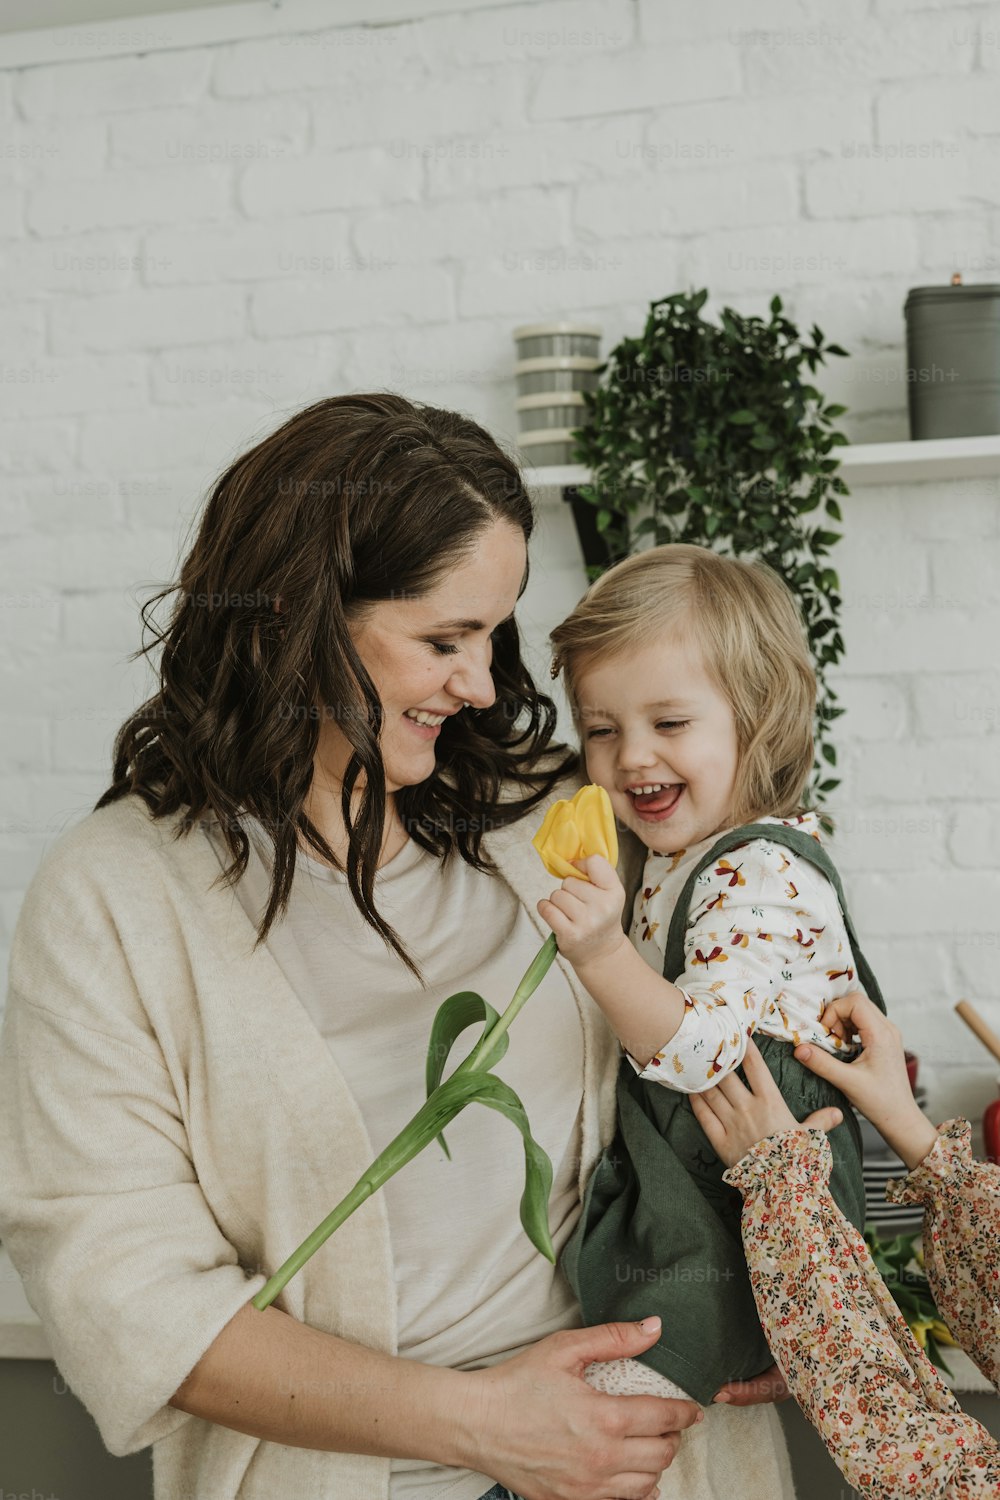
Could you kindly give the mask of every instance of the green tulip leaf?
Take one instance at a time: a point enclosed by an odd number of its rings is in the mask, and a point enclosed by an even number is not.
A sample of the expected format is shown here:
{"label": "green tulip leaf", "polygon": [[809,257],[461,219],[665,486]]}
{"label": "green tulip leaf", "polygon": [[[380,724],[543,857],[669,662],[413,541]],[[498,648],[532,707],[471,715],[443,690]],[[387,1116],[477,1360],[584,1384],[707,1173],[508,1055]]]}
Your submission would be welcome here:
{"label": "green tulip leaf", "polygon": [[[428,1098],[440,1083],[446,1062],[456,1039],[464,1030],[480,1021],[485,1021],[484,1035],[499,1019],[497,1011],[476,992],[462,991],[449,996],[437,1010],[430,1033],[426,1066],[426,1090]],[[510,1044],[506,1033],[500,1042],[496,1060],[500,1060]],[[438,1140],[447,1158],[451,1159],[444,1136],[440,1133]]]}
{"label": "green tulip leaf", "polygon": [[503,1114],[517,1126],[523,1136],[525,1157],[525,1186],[520,1205],[521,1223],[532,1244],[554,1265],[556,1260],[548,1224],[548,1208],[553,1176],[552,1164],[547,1154],[533,1138],[525,1110],[516,1093],[505,1083],[493,1074],[487,1073],[479,1076],[477,1090],[472,1099]]}

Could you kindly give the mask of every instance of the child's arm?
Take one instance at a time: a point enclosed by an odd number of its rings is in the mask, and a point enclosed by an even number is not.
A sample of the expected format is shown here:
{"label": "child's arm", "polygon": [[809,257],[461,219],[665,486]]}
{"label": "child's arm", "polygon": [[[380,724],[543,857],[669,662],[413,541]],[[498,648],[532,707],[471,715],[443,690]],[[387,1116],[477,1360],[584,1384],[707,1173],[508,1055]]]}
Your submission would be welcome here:
{"label": "child's arm", "polygon": [[833,1154],[825,1134],[841,1111],[827,1107],[797,1125],[757,1049],[750,1043],[744,1063],[749,1089],[734,1077],[692,1100],[693,1113],[727,1169],[722,1179],[740,1190],[744,1200],[741,1227],[748,1268],[762,1327],[786,1381],[849,1483],[867,1500],[893,1500],[909,1494],[925,1500],[966,1500],[1000,1494],[1000,1452],[994,1439],[962,1409],[917,1344],[875,1266],[863,1238],[845,1218],[828,1191]]}
{"label": "child's arm", "polygon": [[627,1052],[644,1066],[677,1031],[684,1016],[686,1001],[681,990],[656,974],[633,947],[620,923],[626,894],[612,865],[598,854],[576,863],[587,878],[565,880],[549,899],[539,901],[537,910],[555,933],[560,953],[571,963],[582,983],[603,1011]]}

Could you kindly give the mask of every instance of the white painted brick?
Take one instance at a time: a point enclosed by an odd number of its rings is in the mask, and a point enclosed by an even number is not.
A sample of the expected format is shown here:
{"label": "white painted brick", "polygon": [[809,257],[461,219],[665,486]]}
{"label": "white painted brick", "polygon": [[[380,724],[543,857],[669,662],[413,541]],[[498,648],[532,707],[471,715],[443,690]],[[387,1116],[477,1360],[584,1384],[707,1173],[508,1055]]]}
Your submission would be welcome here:
{"label": "white painted brick", "polygon": [[148,288],[115,295],[61,301],[52,310],[52,340],[56,353],[150,349],[200,342],[210,342],[242,335],[245,325],[245,295],[239,287]]}
{"label": "white painted brick", "polygon": [[931,571],[936,597],[963,601],[975,607],[1000,602],[1000,540],[981,541],[975,548],[970,548],[966,541],[957,539],[934,548],[931,554]]}
{"label": "white painted brick", "polygon": [[917,796],[956,801],[1000,800],[1000,758],[992,747],[993,741],[942,735],[933,742],[911,743],[872,743],[849,753],[856,762],[852,776],[860,801],[885,803],[910,802]]}
{"label": "white painted brick", "polygon": [[658,107],[687,100],[722,99],[741,93],[739,61],[733,49],[721,49],[714,45],[680,45],[667,48],[613,53],[569,61],[557,61],[544,66],[536,82],[531,109],[532,117],[540,120],[573,118],[618,113],[645,107]]}
{"label": "white painted brick", "polygon": [[781,223],[797,217],[797,178],[791,166],[774,164],[753,167],[707,168],[700,172],[659,172],[640,186],[631,182],[582,184],[576,191],[574,219],[577,228],[597,238],[656,234],[683,235],[694,222],[702,229]]}
{"label": "white painted brick", "polygon": [[970,189],[969,153],[956,142],[922,142],[871,148],[872,152],[914,151],[914,155],[860,156],[817,162],[805,170],[806,205],[811,216],[818,219],[840,219],[904,211],[917,212],[930,201],[948,207],[960,205]]}
{"label": "white painted brick", "polygon": [[664,4],[661,0],[639,0],[640,33],[643,41],[651,45],[669,45],[678,41],[702,40],[707,36],[737,39],[750,32],[771,33],[771,42],[758,44],[777,46],[793,44],[793,38],[806,29],[830,31],[854,18],[868,14],[868,0],[845,0],[833,16],[825,0],[763,0],[757,0],[749,13],[743,0],[704,0],[696,7]]}
{"label": "white painted brick", "polygon": [[363,82],[324,94],[312,102],[314,138],[318,151],[336,151],[375,142],[386,143],[394,160],[415,156],[438,160],[450,147],[488,139],[495,128],[523,122],[526,82],[518,71],[468,69],[453,77],[437,76],[400,84],[390,79],[378,86]]}
{"label": "white painted brick", "polygon": [[414,261],[473,260],[499,253],[515,255],[522,250],[569,243],[569,206],[566,192],[532,188],[468,202],[457,199],[441,201],[430,215],[424,204],[406,205],[358,216],[352,233],[358,254],[395,265]]}
{"label": "white painted brick", "polygon": [[980,211],[974,216],[949,216],[920,222],[921,265],[939,273],[943,281],[950,280],[950,275],[957,271],[969,282],[993,279],[1000,270],[1000,251],[991,219]]}
{"label": "white painted brick", "polygon": [[117,291],[137,282],[144,260],[136,234],[118,230],[115,234],[87,235],[79,238],[40,241],[36,239],[4,246],[0,250],[0,297],[5,295],[19,299],[52,292],[88,295]]}
{"label": "white painted brick", "polygon": [[938,608],[932,597],[901,591],[894,593],[892,583],[888,580],[884,601],[888,608],[875,613],[859,610],[845,616],[842,632],[848,661],[854,653],[864,653],[869,661],[876,651],[880,669],[893,672],[908,670],[916,660],[924,671],[948,671],[958,662],[967,670],[990,670],[995,659],[995,652],[989,649],[998,636],[989,634],[1000,629],[1000,610],[993,608],[977,609],[974,620],[970,611]]}
{"label": "white painted brick", "polygon": [[2,185],[0,189],[0,239],[12,239],[24,233],[24,194],[20,188],[12,185]]}
{"label": "white painted brick", "polygon": [[[987,925],[972,927],[958,926],[954,935],[954,949],[958,975],[958,992],[960,997],[969,998],[984,1017],[988,1014],[983,1000],[996,1001],[997,960],[1000,949],[1000,924],[995,915]],[[995,1018],[991,1015],[987,1024],[996,1025]]]}
{"label": "white painted brick", "polygon": [[920,673],[915,675],[914,692],[917,728],[921,736],[931,739],[936,735],[967,736],[981,742],[984,753],[997,753],[996,744],[987,749],[989,737],[995,735],[1000,727],[1000,669],[989,672],[952,671],[944,673]]}
{"label": "white painted brick", "polygon": [[971,543],[974,539],[997,538],[1000,518],[1000,481],[994,476],[972,479],[955,480],[945,483],[932,481],[908,485],[902,495],[903,522],[907,535],[920,541],[951,542],[960,537]]}
{"label": "white painted brick", "polygon": [[[128,681],[140,679],[137,674],[130,675],[104,651],[92,651],[85,649],[47,653],[43,672],[36,659],[16,663],[6,655],[0,657],[0,688],[5,714],[30,716],[43,715],[50,720],[70,710],[85,712],[90,705],[126,699]],[[124,576],[129,581],[149,576],[159,570],[160,565],[147,536],[145,553]]]}
{"label": "white painted brick", "polygon": [[107,124],[99,120],[75,120],[71,123],[46,121],[13,124],[6,132],[0,147],[0,181],[22,182],[40,179],[92,176],[104,167],[107,159]]}
{"label": "white painted brick", "polygon": [[539,0],[535,3],[505,6],[472,14],[453,14],[430,17],[408,29],[408,40],[431,69],[449,70],[491,63],[515,63],[534,58],[585,56],[628,47],[635,35],[634,9],[629,0]]}
{"label": "white painted brick", "polygon": [[22,839],[5,839],[0,842],[0,889],[7,891],[21,891],[27,886],[38,867],[44,854],[44,843]]}
{"label": "white painted brick", "polygon": [[686,245],[685,277],[697,286],[711,286],[717,295],[760,289],[770,294],[791,285],[827,284],[832,276],[843,279],[894,274],[917,262],[916,234],[912,221],[902,217],[870,220],[855,224],[802,222],[793,224],[695,235]]}
{"label": "white painted brick", "polygon": [[225,462],[224,457],[206,465],[200,464],[188,469],[183,468],[150,472],[138,470],[126,475],[119,474],[115,481],[115,490],[123,505],[129,524],[138,528],[159,527],[173,519],[180,535],[201,511],[216,477]]}
{"label": "white painted brick", "polygon": [[[852,356],[862,348],[885,346],[898,351],[903,337],[902,299],[905,295],[900,277],[899,292],[886,278],[872,282],[856,277],[844,282],[837,281],[825,286],[812,286],[782,295],[789,316],[800,325],[818,324],[827,338],[849,349]],[[833,358],[816,374],[821,388],[827,389],[832,371],[838,369],[843,362]]]}
{"label": "white painted brick", "polygon": [[994,73],[1000,69],[1000,20],[986,13],[978,25],[971,17],[967,23],[956,20],[956,45],[971,46],[976,53],[981,67],[986,71]]}
{"label": "white painted brick", "polygon": [[35,580],[8,572],[0,598],[0,634],[5,650],[11,652],[38,653],[51,648],[57,640],[59,619],[59,600],[55,591],[39,588]]}
{"label": "white painted brick", "polygon": [[252,442],[262,418],[255,408],[245,403],[208,404],[204,409],[156,407],[147,412],[131,414],[127,423],[112,415],[84,418],[81,445],[81,459],[84,466],[102,474],[119,468],[133,472],[157,468],[205,466],[206,470],[222,467]]}
{"label": "white painted brick", "polygon": [[571,124],[540,125],[529,129],[496,130],[484,141],[471,143],[472,149],[464,153],[456,148],[451,155],[426,161],[427,189],[429,197],[492,195],[506,188],[545,186],[630,175],[633,181],[639,181],[643,168],[642,160],[629,156],[628,146],[642,132],[640,115],[610,119],[580,120]]}
{"label": "white painted brick", "polygon": [[151,167],[183,165],[216,164],[240,167],[257,160],[275,160],[302,152],[309,138],[309,113],[304,101],[286,97],[245,103],[206,98],[193,107],[145,111],[110,121],[111,156],[112,164]]}
{"label": "white painted brick", "polygon": [[435,266],[410,269],[356,270],[318,280],[303,280],[263,284],[253,292],[251,302],[251,322],[254,333],[264,338],[287,336],[389,323],[401,319],[413,322],[440,320],[452,316],[452,281],[447,272]]}
{"label": "white painted brick", "polygon": [[63,602],[61,637],[70,649],[79,649],[84,644],[88,650],[102,650],[120,659],[139,646],[141,634],[139,605],[132,589],[107,592],[78,593],[68,596]]}
{"label": "white painted brick", "polygon": [[562,250],[522,258],[519,264],[507,267],[500,258],[466,270],[461,279],[459,291],[460,316],[496,315],[511,319],[512,325],[535,318],[551,317],[554,306],[561,308],[560,317],[576,316],[579,311],[616,301],[627,294],[651,300],[676,281],[677,249],[664,241],[610,240],[598,247]]}
{"label": "white painted brick", "polygon": [[[891,409],[906,410],[909,380],[905,349],[896,344],[893,348],[873,350],[851,350],[849,359],[832,358],[815,380],[827,399],[848,407],[853,420],[869,412]],[[886,282],[882,295],[894,307],[900,307],[901,298],[892,294]],[[929,378],[935,378],[933,371],[928,370]],[[941,369],[940,379],[948,373]]]}
{"label": "white painted brick", "polygon": [[219,97],[245,97],[345,87],[366,79],[376,85],[390,77],[405,80],[426,75],[425,65],[417,51],[412,28],[404,26],[370,28],[359,27],[295,33],[259,40],[250,40],[217,49],[211,88]]}
{"label": "white painted brick", "polygon": [[74,424],[69,420],[60,421],[6,422],[0,423],[0,473],[11,474],[51,473],[66,469],[72,462],[77,440]]}
{"label": "white painted brick", "polygon": [[0,120],[8,121],[13,113],[12,100],[12,80],[10,76],[0,72]]}
{"label": "white painted brick", "polygon": [[421,179],[421,158],[417,155],[395,155],[383,148],[373,147],[279,162],[258,162],[247,168],[240,181],[239,194],[242,207],[252,217],[317,212],[357,205],[368,205],[413,200],[418,196]]}
{"label": "white painted brick", "polygon": [[881,873],[945,865],[948,816],[943,808],[922,803],[903,804],[888,809],[880,807],[876,810],[853,808],[835,815],[835,836],[829,844],[831,855],[842,874]]}
{"label": "white painted brick", "polygon": [[160,51],[143,56],[83,61],[27,69],[18,80],[17,104],[28,120],[70,118],[193,102],[206,91],[212,53],[204,49],[181,51]]}
{"label": "white painted brick", "polygon": [[849,89],[812,97],[806,109],[799,98],[766,97],[725,99],[705,104],[684,104],[657,110],[646,122],[631,149],[650,165],[668,170],[686,166],[701,171],[707,165],[760,160],[773,157],[797,157],[818,151],[826,154],[838,147],[839,140],[871,141],[872,91]]}
{"label": "white painted brick", "polygon": [[0,725],[0,761],[7,770],[20,771],[35,771],[50,763],[48,724],[44,718],[18,715],[4,718]]}
{"label": "white painted brick", "polygon": [[153,400],[171,405],[193,405],[237,399],[250,400],[269,408],[302,405],[342,384],[340,352],[334,340],[311,337],[293,340],[271,340],[182,347],[163,352],[154,360],[150,374]]}
{"label": "white painted brick", "polygon": [[997,850],[1000,845],[1000,805],[976,804],[958,806],[955,810],[954,823],[948,842],[948,853],[951,862],[960,867],[969,868],[995,868],[997,860]]}
{"label": "white painted brick", "polygon": [[966,135],[1000,135],[1000,92],[993,77],[973,76],[947,81],[921,81],[919,86],[909,82],[887,88],[879,96],[875,107],[879,141],[900,143],[956,140]]}
{"label": "white painted brick", "polygon": [[119,709],[83,711],[63,718],[57,718],[52,727],[52,761],[57,772],[86,772],[99,773],[109,781],[114,738],[126,714]]}
{"label": "white painted brick", "polygon": [[28,305],[23,302],[15,306],[0,309],[0,348],[7,352],[16,351],[23,358],[35,358],[42,353],[45,341],[45,326],[43,310],[39,305]]}
{"label": "white painted brick", "polygon": [[300,276],[349,269],[352,259],[349,242],[350,214],[311,213],[294,220],[294,230],[287,219],[255,223],[241,222],[216,229],[161,230],[146,237],[147,281],[159,285],[221,281],[267,280],[285,276]]}
{"label": "white painted brick", "polygon": [[345,383],[352,389],[378,388],[383,384],[405,393],[417,387],[434,392],[434,403],[440,405],[439,391],[455,386],[476,387],[506,380],[512,387],[515,348],[510,330],[493,318],[410,327],[398,326],[365,329],[345,337]]}
{"label": "white painted brick", "polygon": [[[78,529],[63,528],[50,535],[37,534],[13,539],[6,548],[8,563],[13,577],[30,580],[29,598],[32,593],[44,594],[69,585],[74,591],[103,590],[132,587],[151,577],[166,576],[172,571],[176,543],[172,533],[150,529],[143,533],[92,527],[83,515]],[[46,701],[43,694],[38,701],[41,710]],[[55,663],[50,658],[46,670]]]}
{"label": "white painted brick", "polygon": [[851,904],[858,911],[878,911],[880,925],[887,933],[938,933],[955,938],[959,932],[992,930],[1000,926],[1000,871],[935,871],[935,879],[929,879],[925,869],[887,874],[856,873],[851,880]]}
{"label": "white painted brick", "polygon": [[923,1058],[917,1038],[916,1019],[911,1017],[909,1003],[930,994],[942,995],[954,993],[955,968],[949,945],[938,938],[926,937],[920,934],[895,939],[878,936],[875,927],[879,918],[878,912],[870,907],[860,908],[851,898],[852,915],[863,951],[874,972],[891,1018],[904,1032],[905,1045]]}
{"label": "white painted brick", "polygon": [[0,398],[7,414],[31,417],[99,411],[110,409],[129,410],[144,405],[147,399],[145,363],[134,355],[110,358],[30,359],[16,365],[0,364]]}
{"label": "white painted brick", "polygon": [[831,685],[837,693],[839,706],[845,710],[845,717],[835,722],[834,738],[849,735],[852,740],[888,740],[901,738],[909,731],[910,713],[904,681],[888,677],[858,676],[838,671],[830,676]]}
{"label": "white painted brick", "polygon": [[836,19],[813,31],[814,41],[794,42],[791,33],[781,45],[751,42],[742,48],[744,75],[749,92],[763,94],[802,93],[839,86],[856,87],[860,81],[904,78],[911,74],[963,74],[969,71],[972,61],[969,49],[956,43],[952,22],[944,15],[924,18],[907,17],[877,21],[862,16],[848,24]]}
{"label": "white painted brick", "polygon": [[31,192],[27,207],[27,222],[34,234],[54,236],[122,226],[170,224],[182,220],[217,219],[223,215],[229,201],[230,173],[225,167],[184,165],[159,169],[126,170],[111,172],[97,180],[42,185]]}
{"label": "white painted brick", "polygon": [[[50,772],[46,774],[26,775],[0,778],[0,834],[35,839],[53,839],[59,836],[93,808],[94,803],[110,779],[110,775]],[[17,900],[4,900],[8,917],[17,907]]]}
{"label": "white painted brick", "polygon": [[65,526],[91,525],[95,530],[120,524],[125,518],[124,504],[118,498],[120,479],[81,473],[78,469],[71,468],[48,476],[37,476],[6,482],[10,489],[19,491],[23,503],[24,523],[15,534],[25,535],[31,532],[52,533]]}

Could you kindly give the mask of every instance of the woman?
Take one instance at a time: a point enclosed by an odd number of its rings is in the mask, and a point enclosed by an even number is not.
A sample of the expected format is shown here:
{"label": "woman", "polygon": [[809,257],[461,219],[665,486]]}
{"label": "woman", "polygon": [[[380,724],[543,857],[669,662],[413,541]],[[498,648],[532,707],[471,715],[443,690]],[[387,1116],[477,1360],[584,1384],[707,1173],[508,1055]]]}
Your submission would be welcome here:
{"label": "woman", "polygon": [[[824,1131],[838,1123],[838,1108],[797,1125],[752,1041],[743,1062],[749,1089],[734,1075],[694,1099],[696,1116],[728,1169],[723,1177],[744,1193],[743,1240],[761,1322],[790,1386],[851,1486],[867,1500],[894,1500],[910,1494],[924,1500],[981,1500],[1000,1494],[1000,1447],[985,1429],[961,1408],[915,1340],[875,1267],[864,1241],[835,1204],[828,1187],[832,1157]],[[854,993],[831,1002],[821,1019],[848,1039],[858,1033],[864,1049],[849,1065],[806,1043],[795,1054],[814,1072],[834,1083],[876,1126],[909,1170],[886,1190],[891,1201],[925,1204],[924,1242],[928,1280],[942,1317],[988,1379],[1000,1384],[1000,1305],[995,1268],[1000,1236],[1000,1167],[971,1159],[971,1124],[962,1118],[934,1127],[912,1098],[899,1029],[865,997]]]}
{"label": "woman", "polygon": [[[93,812],[54,847],[28,892],[15,937],[0,1060],[0,1230],[62,1369],[116,1455],[153,1445],[156,1499],[350,1496],[352,1500],[477,1500],[497,1484],[528,1500],[629,1500],[657,1493],[701,1500],[741,1479],[748,1500],[792,1495],[787,1457],[774,1409],[714,1406],[696,1431],[693,1403],[594,1393],[581,1378],[586,1364],[647,1349],[659,1331],[626,1324],[584,1329],[566,1283],[531,1247],[517,1222],[522,1170],[519,1142],[493,1111],[468,1109],[448,1132],[453,1161],[430,1148],[362,1208],[261,1313],[249,1301],[420,1104],[429,1024],[442,997],[468,987],[504,1003],[546,935],[534,908],[551,883],[529,840],[549,803],[577,788],[576,757],[552,742],[555,714],[522,665],[514,608],[525,582],[532,513],[517,469],[474,422],[389,395],[335,397],[300,413],[232,465],[212,492],[160,644],[159,687],[117,735],[112,783]],[[617,1046],[597,1009],[560,959],[518,1020],[502,1068],[556,1167],[549,1223],[557,1253],[578,1217],[582,1184],[613,1129]],[[764,1382],[735,1401],[770,1401],[784,1388]]]}

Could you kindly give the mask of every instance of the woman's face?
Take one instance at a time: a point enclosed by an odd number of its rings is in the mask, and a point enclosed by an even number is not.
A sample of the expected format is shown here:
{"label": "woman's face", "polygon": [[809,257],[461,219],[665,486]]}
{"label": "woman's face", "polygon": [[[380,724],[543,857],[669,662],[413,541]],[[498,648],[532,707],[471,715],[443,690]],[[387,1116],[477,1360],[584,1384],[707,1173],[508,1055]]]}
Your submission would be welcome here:
{"label": "woman's face", "polygon": [[[467,702],[474,709],[489,707],[496,698],[491,672],[493,630],[512,614],[522,586],[527,564],[526,541],[519,527],[500,520],[482,530],[469,553],[454,565],[427,595],[383,600],[369,607],[362,622],[350,630],[354,643],[385,710],[380,743],[388,793],[426,780],[435,770],[435,743],[444,717],[460,711]],[[319,751],[323,772],[341,782],[352,750],[333,719],[322,724]],[[432,719],[430,724],[417,722],[418,717]],[[363,772],[354,790],[361,791]]]}

